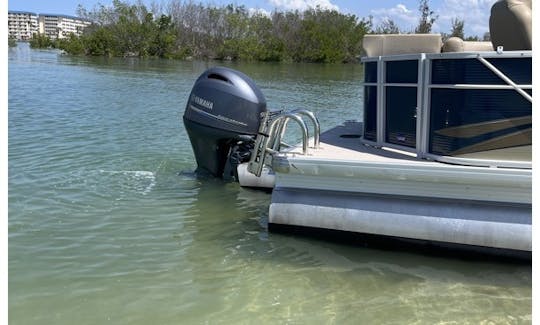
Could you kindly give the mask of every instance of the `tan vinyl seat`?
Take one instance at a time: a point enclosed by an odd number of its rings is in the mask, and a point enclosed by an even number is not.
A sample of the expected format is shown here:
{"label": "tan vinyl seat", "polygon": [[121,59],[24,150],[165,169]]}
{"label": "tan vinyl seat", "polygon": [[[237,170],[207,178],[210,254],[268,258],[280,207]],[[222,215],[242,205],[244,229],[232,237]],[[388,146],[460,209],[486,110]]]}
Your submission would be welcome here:
{"label": "tan vinyl seat", "polygon": [[502,46],[505,51],[516,50],[532,50],[532,0],[501,0],[492,5],[491,14],[489,22],[490,34],[494,49],[497,49],[498,46]]}
{"label": "tan vinyl seat", "polygon": [[364,36],[363,41],[363,47],[364,51],[368,57],[403,54],[432,53],[440,53],[442,44],[442,38],[440,34],[369,34]]}
{"label": "tan vinyl seat", "polygon": [[445,41],[442,48],[442,52],[468,52],[489,51],[493,51],[493,46],[491,42],[487,41],[465,41],[458,37],[452,37]]}

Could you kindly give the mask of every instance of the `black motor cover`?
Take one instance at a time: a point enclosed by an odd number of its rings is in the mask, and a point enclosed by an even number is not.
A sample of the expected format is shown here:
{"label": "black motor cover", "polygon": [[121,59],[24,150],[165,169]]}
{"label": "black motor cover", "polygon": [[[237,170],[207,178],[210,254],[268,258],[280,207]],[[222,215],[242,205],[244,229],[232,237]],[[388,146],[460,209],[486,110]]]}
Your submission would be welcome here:
{"label": "black motor cover", "polygon": [[259,129],[261,111],[266,112],[266,99],[260,90],[250,78],[241,72],[223,67],[213,67],[204,72],[196,81],[189,97],[183,118],[194,152],[198,167],[207,171],[217,177],[223,177],[224,170],[232,149],[240,145],[245,149],[246,143],[253,140]]}

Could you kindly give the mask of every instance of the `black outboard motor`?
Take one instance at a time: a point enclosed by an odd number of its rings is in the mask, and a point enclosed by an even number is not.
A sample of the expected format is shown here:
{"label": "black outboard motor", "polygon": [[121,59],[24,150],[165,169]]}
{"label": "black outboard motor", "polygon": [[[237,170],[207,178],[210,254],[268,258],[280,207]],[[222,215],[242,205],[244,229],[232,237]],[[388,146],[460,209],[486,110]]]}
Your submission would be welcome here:
{"label": "black outboard motor", "polygon": [[266,111],[266,99],[254,82],[246,75],[232,69],[221,67],[215,67],[207,70],[197,79],[190,95],[183,118],[184,124],[190,139],[199,169],[206,170],[216,177],[221,177],[228,179],[236,175],[236,165],[249,160],[254,143],[259,128],[261,113]]}

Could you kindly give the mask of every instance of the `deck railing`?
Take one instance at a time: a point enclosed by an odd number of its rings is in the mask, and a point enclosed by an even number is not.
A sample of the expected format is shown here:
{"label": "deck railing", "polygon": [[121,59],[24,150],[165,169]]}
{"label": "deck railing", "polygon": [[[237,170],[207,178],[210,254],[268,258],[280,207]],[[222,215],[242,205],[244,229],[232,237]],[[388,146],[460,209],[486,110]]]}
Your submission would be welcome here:
{"label": "deck railing", "polygon": [[458,164],[526,168],[531,168],[532,122],[532,53],[528,51],[497,52],[420,54],[362,58],[365,68],[364,91],[364,127],[363,142],[380,147],[388,147],[415,153],[418,157]]}

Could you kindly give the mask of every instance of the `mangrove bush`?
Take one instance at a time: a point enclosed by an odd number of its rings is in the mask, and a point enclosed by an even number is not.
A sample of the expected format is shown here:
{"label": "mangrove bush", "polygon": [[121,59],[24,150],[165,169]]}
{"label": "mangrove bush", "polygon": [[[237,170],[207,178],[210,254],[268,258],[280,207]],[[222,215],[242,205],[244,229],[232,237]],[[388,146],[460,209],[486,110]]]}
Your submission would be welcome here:
{"label": "mangrove bush", "polygon": [[127,56],[237,60],[313,62],[333,63],[354,61],[361,52],[361,41],[364,35],[370,31],[370,21],[358,18],[354,15],[344,14],[334,10],[323,9],[319,7],[303,11],[274,12],[268,15],[260,12],[251,12],[244,6],[227,5],[219,7],[194,3],[190,1],[172,0],[167,4],[153,7],[150,11],[141,1],[132,4],[118,0],[114,0],[111,6],[100,5],[90,11],[80,6],[77,14],[94,22],[80,37],[73,36],[58,43],[58,47],[72,54],[79,54],[105,56]]}

